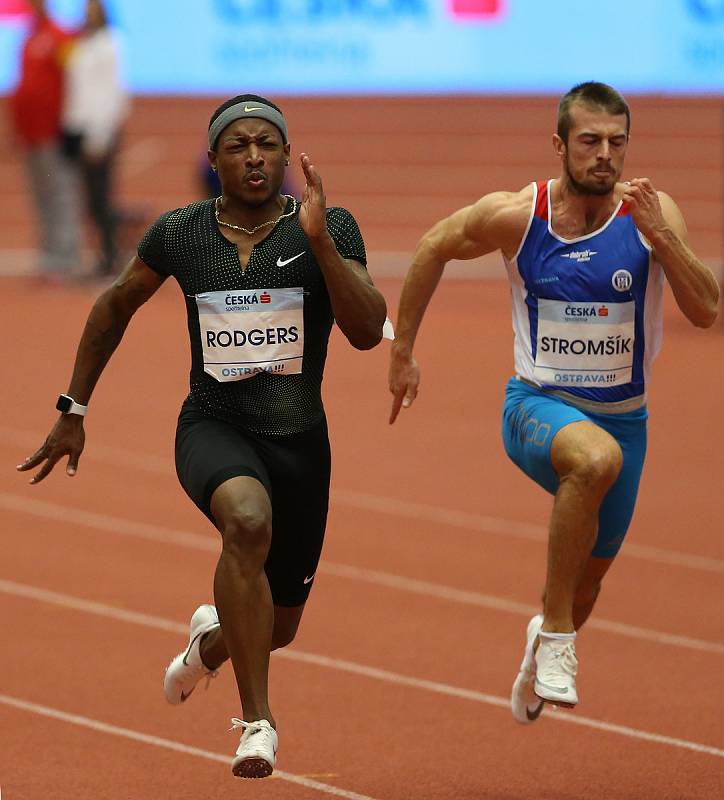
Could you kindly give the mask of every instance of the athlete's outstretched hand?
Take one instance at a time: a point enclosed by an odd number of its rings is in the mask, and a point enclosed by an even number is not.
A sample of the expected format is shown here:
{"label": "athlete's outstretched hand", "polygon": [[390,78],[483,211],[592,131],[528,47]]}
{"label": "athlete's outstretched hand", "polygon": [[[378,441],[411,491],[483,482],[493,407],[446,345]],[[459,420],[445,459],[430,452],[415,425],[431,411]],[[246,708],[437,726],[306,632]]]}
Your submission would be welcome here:
{"label": "athlete's outstretched hand", "polygon": [[636,226],[649,241],[657,231],[667,227],[657,191],[653,187],[648,178],[633,178],[625,184],[625,189],[622,199],[630,204],[631,214]]}
{"label": "athlete's outstretched hand", "polygon": [[301,164],[306,180],[299,216],[301,226],[308,237],[313,238],[323,235],[327,232],[326,219],[326,200],[320,176],[307,153],[302,153],[300,157]]}
{"label": "athlete's outstretched hand", "polygon": [[393,344],[389,372],[389,388],[393,396],[392,408],[388,424],[394,424],[401,408],[409,408],[417,396],[420,382],[420,370],[418,364],[412,355],[406,355],[395,351]]}
{"label": "athlete's outstretched hand", "polygon": [[64,415],[59,418],[41,447],[16,468],[20,471],[27,471],[45,462],[37,473],[30,480],[31,485],[41,481],[51,472],[55,465],[63,456],[68,455],[66,474],[72,477],[76,473],[79,459],[84,447],[85,437],[83,426],[83,418],[78,415]]}

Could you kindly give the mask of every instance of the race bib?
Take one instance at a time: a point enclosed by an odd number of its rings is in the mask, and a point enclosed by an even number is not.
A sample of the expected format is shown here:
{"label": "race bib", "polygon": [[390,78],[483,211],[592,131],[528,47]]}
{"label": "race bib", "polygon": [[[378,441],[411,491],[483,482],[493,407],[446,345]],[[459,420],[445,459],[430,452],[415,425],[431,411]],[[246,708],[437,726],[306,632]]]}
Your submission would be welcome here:
{"label": "race bib", "polygon": [[545,299],[539,299],[538,304],[537,341],[534,376],[539,383],[567,387],[617,386],[631,382],[635,336],[635,302],[612,303],[570,302]]}
{"label": "race bib", "polygon": [[282,288],[207,292],[195,296],[198,311],[205,372],[221,382],[242,380],[264,372],[275,375],[301,374],[304,343],[303,308],[303,288]]}

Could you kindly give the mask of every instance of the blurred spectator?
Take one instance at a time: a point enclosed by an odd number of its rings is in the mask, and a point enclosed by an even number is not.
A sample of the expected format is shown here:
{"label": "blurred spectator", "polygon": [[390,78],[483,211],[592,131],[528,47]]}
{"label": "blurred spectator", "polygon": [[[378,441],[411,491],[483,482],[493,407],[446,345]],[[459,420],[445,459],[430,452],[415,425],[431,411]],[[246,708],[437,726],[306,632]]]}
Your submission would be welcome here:
{"label": "blurred spectator", "polygon": [[85,22],[68,56],[66,66],[66,93],[62,117],[64,150],[66,156],[77,164],[85,192],[88,211],[99,235],[100,252],[95,267],[95,274],[105,275],[116,271],[118,256],[117,232],[120,214],[113,201],[113,178],[121,127],[127,115],[128,99],[121,77],[120,45],[114,32],[109,25],[107,13],[101,0],[87,0]]}
{"label": "blurred spectator", "polygon": [[62,158],[59,145],[60,122],[64,82],[62,60],[69,41],[69,34],[56,25],[48,16],[44,0],[28,0],[33,12],[31,27],[22,49],[19,83],[11,98],[11,114],[17,138],[23,149],[28,169],[31,191],[38,218],[40,249],[40,269],[43,274],[60,276],[68,273],[78,262],[79,231],[80,227],[77,188],[72,171]]}

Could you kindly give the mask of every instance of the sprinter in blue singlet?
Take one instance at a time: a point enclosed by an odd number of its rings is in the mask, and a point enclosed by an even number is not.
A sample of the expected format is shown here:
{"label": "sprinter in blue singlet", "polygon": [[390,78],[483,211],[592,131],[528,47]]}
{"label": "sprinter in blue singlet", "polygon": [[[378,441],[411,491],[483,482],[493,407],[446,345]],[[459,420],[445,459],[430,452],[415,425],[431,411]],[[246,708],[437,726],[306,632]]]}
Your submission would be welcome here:
{"label": "sprinter in blue singlet", "polygon": [[604,576],[620,548],[632,517],[646,449],[646,391],[650,368],[661,344],[663,285],[666,278],[683,313],[696,326],[709,327],[716,319],[719,289],[714,276],[688,248],[685,222],[674,201],[644,178],[622,182],[621,177],[629,139],[630,109],[614,88],[594,81],[575,86],[560,102],[554,148],[562,167],[559,179],[533,183],[518,192],[495,192],[441,221],[421,238],[402,292],[390,365],[390,389],[394,396],[390,422],[416,399],[420,370],[411,353],[419,325],[448,260],[474,258],[496,250],[502,251],[510,281],[513,311],[515,375],[508,383],[503,415],[503,437],[506,451],[515,464],[556,498],[550,523],[549,559],[542,612],[528,622],[524,657],[510,696],[515,720],[526,725],[538,719],[545,702],[570,708],[577,705],[575,635],[591,613]]}

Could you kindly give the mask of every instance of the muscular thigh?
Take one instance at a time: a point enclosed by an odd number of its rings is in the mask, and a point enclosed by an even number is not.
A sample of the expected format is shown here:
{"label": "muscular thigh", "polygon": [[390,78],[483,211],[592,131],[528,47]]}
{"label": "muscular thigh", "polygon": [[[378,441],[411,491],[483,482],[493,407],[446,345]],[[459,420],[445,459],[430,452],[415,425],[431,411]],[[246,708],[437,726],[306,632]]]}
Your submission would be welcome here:
{"label": "muscular thigh", "polygon": [[581,411],[555,398],[535,390],[519,381],[511,380],[507,386],[502,429],[506,452],[512,461],[529,477],[551,494],[557,492],[559,477],[551,462],[551,445],[559,431],[574,423],[589,422],[588,417]]}
{"label": "muscular thigh", "polygon": [[623,460],[618,477],[603,499],[599,512],[597,538],[591,556],[602,559],[613,559],[620,548],[632,519],[646,450],[646,424],[647,414],[645,408],[628,414],[612,415],[586,413],[558,399],[537,391],[513,379],[508,385],[503,416],[503,435],[506,451],[513,462],[527,475],[552,495],[558,490],[559,478],[551,460],[551,445],[556,435],[570,425],[582,422],[587,424],[575,427],[578,432],[592,431],[600,433],[598,438],[612,436],[621,449]]}
{"label": "muscular thigh", "polygon": [[267,493],[271,496],[272,484],[265,465],[252,440],[237,428],[223,421],[206,417],[187,401],[182,409],[177,426],[175,453],[177,474],[182,487],[201,511],[216,525],[211,509],[211,499],[217,489],[232,478],[243,477],[253,477],[263,485]]}
{"label": "muscular thigh", "polygon": [[328,507],[330,471],[330,455],[326,424],[310,431],[290,437],[283,437],[283,442],[267,440],[262,443],[262,455],[272,483],[272,543],[267,563],[267,571],[276,605],[289,607],[300,606],[305,602],[312,587],[323,545]]}
{"label": "muscular thigh", "polygon": [[591,415],[594,421],[615,438],[621,448],[623,459],[622,465],[618,478],[604,498],[599,513],[599,530],[597,540],[592,553],[595,558],[610,559],[615,557],[623,542],[633,517],[639,486],[644,464],[647,444],[647,414],[645,408],[638,411],[623,415]]}
{"label": "muscular thigh", "polygon": [[210,506],[211,498],[219,487],[231,485],[230,478],[251,477],[260,482],[271,500],[272,518],[272,540],[265,567],[275,605],[290,608],[303,606],[310,592],[321,553],[327,518],[330,472],[330,454],[326,423],[310,431],[292,436],[262,437],[239,429],[227,423],[205,417],[191,403],[186,403],[179,418],[176,440],[176,463],[179,479],[186,492],[207,517],[216,525]]}

